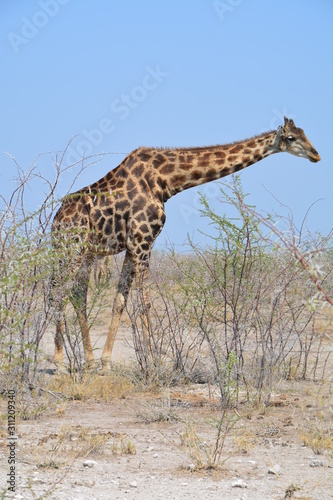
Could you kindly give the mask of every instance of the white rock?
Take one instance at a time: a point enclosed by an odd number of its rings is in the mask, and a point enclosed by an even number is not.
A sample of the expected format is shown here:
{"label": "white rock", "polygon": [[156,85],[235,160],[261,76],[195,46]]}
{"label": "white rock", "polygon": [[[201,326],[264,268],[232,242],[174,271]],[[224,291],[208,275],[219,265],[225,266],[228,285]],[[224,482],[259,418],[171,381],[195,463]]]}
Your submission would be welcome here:
{"label": "white rock", "polygon": [[233,481],[231,486],[234,488],[247,488],[247,484],[241,479],[236,479],[238,480]]}
{"label": "white rock", "polygon": [[324,462],[321,460],[317,459],[313,459],[311,463],[310,464],[311,467],[317,467],[324,466]]}
{"label": "white rock", "polygon": [[90,468],[95,467],[93,466],[97,464],[97,462],[96,461],[87,459],[83,462],[83,466],[86,467]]}
{"label": "white rock", "polygon": [[129,483],[129,486],[133,488],[137,488],[138,486],[138,485],[137,481],[131,481],[133,482]]}
{"label": "white rock", "polygon": [[273,467],[268,469],[268,474],[271,474],[276,475],[281,473],[281,469],[282,470],[280,465],[276,464]]}
{"label": "white rock", "polygon": [[38,483],[42,484],[44,483],[43,479],[42,479],[39,477],[34,477],[32,481],[33,481],[34,484],[38,484]]}

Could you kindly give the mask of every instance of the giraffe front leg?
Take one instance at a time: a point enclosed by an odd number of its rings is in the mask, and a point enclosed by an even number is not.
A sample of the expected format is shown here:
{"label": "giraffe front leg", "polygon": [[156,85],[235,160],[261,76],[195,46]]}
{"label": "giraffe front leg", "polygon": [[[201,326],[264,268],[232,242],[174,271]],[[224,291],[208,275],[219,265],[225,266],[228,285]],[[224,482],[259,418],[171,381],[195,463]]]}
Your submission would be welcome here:
{"label": "giraffe front leg", "polygon": [[113,306],[112,317],[111,323],[109,329],[107,339],[103,351],[101,359],[102,367],[103,371],[107,371],[111,369],[111,359],[113,348],[119,325],[123,311],[125,307],[125,299],[124,294],[118,291],[115,298]]}
{"label": "giraffe front leg", "polygon": [[56,319],[56,331],[54,340],[55,346],[53,361],[56,366],[57,371],[63,372],[64,370],[64,362],[63,358],[64,346],[64,324],[63,317],[61,317]]}
{"label": "giraffe front leg", "polygon": [[101,361],[103,370],[109,370],[111,367],[111,360],[112,352],[122,314],[127,302],[129,291],[132,284],[135,273],[135,268],[133,256],[129,251],[127,251],[125,257],[118,285],[117,292],[114,302],[113,307],[111,324],[110,325],[107,338],[102,355]]}
{"label": "giraffe front leg", "polygon": [[54,339],[54,353],[53,360],[56,366],[60,365],[58,364],[63,364],[64,360],[64,348],[63,321],[61,320],[57,320],[56,327],[56,333]]}
{"label": "giraffe front leg", "polygon": [[149,285],[148,281],[149,277],[149,258],[145,259],[137,269],[136,278],[137,291],[139,295],[140,313],[142,329],[142,335],[144,353],[147,360],[153,352],[152,335],[152,331],[150,319],[150,302]]}
{"label": "giraffe front leg", "polygon": [[86,366],[89,370],[95,368],[95,363],[94,358],[89,329],[88,320],[84,311],[78,310],[77,315],[80,326],[82,337],[85,361]]}

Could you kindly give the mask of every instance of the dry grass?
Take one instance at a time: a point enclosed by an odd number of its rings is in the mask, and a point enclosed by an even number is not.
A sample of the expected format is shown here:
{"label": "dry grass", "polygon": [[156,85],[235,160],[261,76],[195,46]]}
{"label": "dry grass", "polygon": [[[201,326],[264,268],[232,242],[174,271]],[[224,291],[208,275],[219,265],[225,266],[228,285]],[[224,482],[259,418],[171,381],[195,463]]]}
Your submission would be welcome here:
{"label": "dry grass", "polygon": [[333,428],[331,398],[331,389],[330,384],[325,383],[320,386],[317,386],[311,390],[308,390],[306,399],[307,403],[302,409],[305,424],[300,427],[299,436],[304,445],[310,447],[315,454],[327,454],[333,459]]}
{"label": "dry grass", "polygon": [[244,430],[237,429],[237,434],[233,437],[233,441],[236,447],[236,451],[246,454],[255,446],[258,440],[258,439],[253,431],[249,429],[242,429]]}
{"label": "dry grass", "polygon": [[112,444],[111,445],[112,454],[115,455],[135,455],[136,453],[136,447],[135,445],[128,436],[124,435],[120,435],[117,439],[113,440]]}
{"label": "dry grass", "polygon": [[[230,454],[223,451],[223,456],[221,451],[224,450],[224,439],[229,431],[222,432],[218,431],[219,421],[209,421],[206,419],[205,431],[206,438],[201,437],[197,432],[196,425],[191,421],[184,421],[184,430],[180,435],[180,445],[185,451],[191,463],[187,468],[192,472],[196,472],[213,471],[217,472],[221,471],[224,463],[230,458]],[[208,438],[207,431],[207,425],[211,430]],[[225,423],[225,427],[229,424]]]}
{"label": "dry grass", "polygon": [[96,432],[90,427],[81,426],[63,425],[60,429],[59,433],[50,433],[39,440],[36,446],[27,446],[22,450],[24,455],[25,460],[35,465],[39,468],[48,469],[59,469],[72,463],[79,458],[102,456],[109,448],[114,455],[132,455],[136,454],[136,448],[134,443],[125,434],[121,434],[108,432]]}
{"label": "dry grass", "polygon": [[160,422],[167,422],[176,421],[180,420],[177,410],[171,404],[170,395],[160,397],[159,399],[147,400],[147,397],[142,405],[142,408],[139,415],[145,423]]}
{"label": "dry grass", "polygon": [[322,454],[327,453],[333,458],[333,428],[328,426],[324,424],[318,424],[314,426],[311,426],[306,430],[301,431],[299,435],[304,445],[311,448],[314,453],[318,455]]}
{"label": "dry grass", "polygon": [[315,322],[315,329],[318,334],[324,334],[325,337],[332,339],[333,335],[333,308],[329,305],[325,305],[317,314]]}
{"label": "dry grass", "polygon": [[191,471],[210,470],[217,468],[213,460],[213,447],[199,436],[193,423],[191,422],[186,422],[184,431],[180,435],[180,442],[181,446],[185,449],[188,456],[191,461],[190,467]]}
{"label": "dry grass", "polygon": [[131,395],[135,390],[135,386],[130,376],[113,372],[106,375],[101,375],[94,373],[86,373],[77,379],[68,375],[61,374],[54,377],[50,382],[49,389],[56,393],[60,393],[71,400],[78,400],[82,401],[93,400],[97,400],[105,402],[109,402],[114,399],[124,399]]}

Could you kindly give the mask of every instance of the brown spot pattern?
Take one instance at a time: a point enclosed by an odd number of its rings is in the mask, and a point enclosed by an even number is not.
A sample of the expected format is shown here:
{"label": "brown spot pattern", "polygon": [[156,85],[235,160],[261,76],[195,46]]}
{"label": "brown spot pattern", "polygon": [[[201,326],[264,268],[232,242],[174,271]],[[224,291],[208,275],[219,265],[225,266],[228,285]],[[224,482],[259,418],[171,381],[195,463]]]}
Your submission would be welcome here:
{"label": "brown spot pattern", "polygon": [[103,178],[71,196],[64,202],[55,219],[61,224],[87,225],[96,233],[102,246],[109,247],[111,253],[116,253],[126,247],[126,240],[138,245],[135,254],[146,253],[165,223],[164,203],[173,195],[183,190],[236,172],[265,157],[269,141],[267,136],[254,138],[227,145],[207,147],[170,149],[138,148],[125,158],[118,167],[106,174]]}

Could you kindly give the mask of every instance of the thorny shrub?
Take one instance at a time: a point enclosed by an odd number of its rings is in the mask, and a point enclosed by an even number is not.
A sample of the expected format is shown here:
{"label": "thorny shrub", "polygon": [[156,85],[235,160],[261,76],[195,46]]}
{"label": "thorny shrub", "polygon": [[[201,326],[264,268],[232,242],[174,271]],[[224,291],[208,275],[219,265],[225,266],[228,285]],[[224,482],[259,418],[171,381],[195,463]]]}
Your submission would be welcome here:
{"label": "thorny shrub", "polygon": [[[239,179],[235,177],[230,184],[220,184],[223,202],[232,205],[235,215],[232,219],[214,212],[203,196],[201,213],[212,227],[211,245],[205,248],[190,241],[185,254],[175,252],[155,253],[152,260],[150,280],[151,302],[149,310],[143,306],[140,290],[134,290],[127,308],[131,321],[135,351],[140,372],[144,380],[160,384],[170,384],[187,380],[199,382],[217,382],[222,402],[232,404],[243,398],[268,399],[275,382],[281,378],[302,377],[324,378],[329,354],[325,330],[318,332],[318,317],[323,314],[325,302],[329,308],[332,291],[332,239],[309,234],[296,234],[295,226],[290,224],[289,233],[277,227],[281,220],[277,216],[265,218],[246,204]],[[54,327],[54,304],[61,299],[68,305],[68,293],[74,284],[75,276],[71,271],[71,262],[81,249],[75,245],[61,245],[63,234],[56,246],[51,244],[50,227],[60,201],[56,194],[60,177],[69,167],[63,165],[63,156],[54,160],[55,178],[51,181],[39,173],[35,165],[27,174],[18,166],[18,184],[8,201],[1,196],[0,226],[0,391],[23,384],[26,388],[33,387],[42,368],[47,369],[50,365],[44,357],[40,346],[47,327]],[[77,319],[67,306],[65,310],[65,346],[72,372],[83,373],[83,354]],[[89,321],[91,327],[106,305],[106,298],[114,284],[109,273],[105,278],[92,280],[89,292]],[[25,198],[27,187],[36,182],[42,183],[46,194],[40,208],[33,213],[27,212]],[[62,281],[56,289],[52,286],[53,270],[62,261]],[[82,161],[80,171],[88,166]]]}
{"label": "thorny shrub", "polygon": [[[201,213],[212,228],[211,246],[202,247],[189,240],[189,253],[184,255],[171,251],[155,259],[151,273],[151,306],[148,314],[136,299],[131,305],[130,312],[138,361],[144,374],[159,376],[170,382],[183,378],[198,381],[217,381],[223,402],[238,401],[240,390],[244,398],[268,401],[273,387],[281,378],[323,378],[330,353],[325,336],[327,332],[318,332],[316,322],[330,306],[326,299],[332,294],[332,239],[308,234],[297,235],[295,226],[291,224],[292,232],[274,233],[265,231],[264,218],[246,204],[239,178],[235,177],[231,183],[221,185],[222,202],[231,204],[235,214],[232,219],[214,212],[203,196]],[[282,235],[285,241],[291,240],[297,252],[290,252],[273,234]],[[300,261],[300,256],[311,261],[311,269],[305,268]],[[151,334],[148,344],[143,333],[148,323]],[[274,224],[272,216],[266,216],[269,223]],[[317,281],[309,273],[316,272]],[[230,372],[231,355],[234,361]],[[276,224],[281,223],[276,216]]]}
{"label": "thorny shrub", "polygon": [[[32,389],[41,371],[49,366],[40,348],[41,341],[48,327],[55,328],[52,324],[54,319],[54,304],[63,299],[68,302],[68,294],[74,283],[75,278],[71,272],[71,262],[81,250],[78,245],[63,245],[63,234],[55,246],[56,235],[51,238],[50,230],[53,218],[62,200],[57,195],[58,186],[61,178],[66,171],[72,170],[74,177],[70,190],[82,170],[96,161],[91,158],[89,164],[86,158],[74,165],[66,166],[65,161],[66,150],[62,155],[57,155],[53,162],[55,175],[51,180],[42,175],[35,163],[27,173],[14,161],[17,168],[16,186],[8,199],[0,197],[0,392],[8,388]],[[66,309],[66,351],[72,365],[79,366],[82,359],[82,348],[75,317]],[[26,192],[30,190],[45,194],[39,209],[33,212],[27,210]],[[55,289],[53,285],[54,271],[58,266],[62,263],[62,281]],[[99,305],[96,297],[101,296],[102,287],[94,287],[91,303],[95,306],[93,316]]]}

